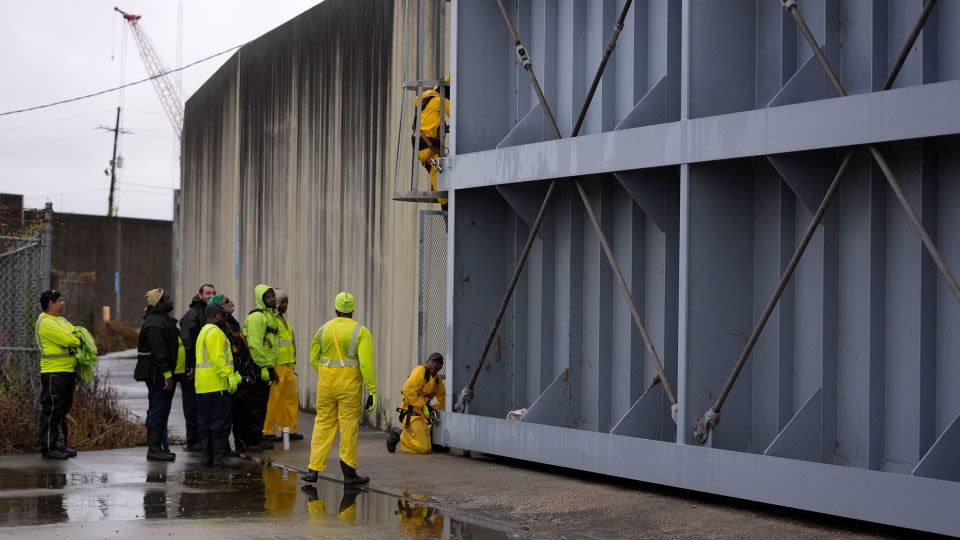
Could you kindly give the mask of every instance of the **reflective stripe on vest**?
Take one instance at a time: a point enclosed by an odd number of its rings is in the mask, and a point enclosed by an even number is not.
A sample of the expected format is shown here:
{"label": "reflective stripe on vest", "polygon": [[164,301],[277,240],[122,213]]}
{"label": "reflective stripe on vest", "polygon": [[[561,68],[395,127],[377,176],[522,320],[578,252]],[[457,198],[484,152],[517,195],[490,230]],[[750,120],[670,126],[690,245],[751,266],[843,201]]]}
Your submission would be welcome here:
{"label": "reflective stripe on vest", "polygon": [[292,340],[280,340],[279,342],[279,346],[281,347],[288,346],[292,345]]}
{"label": "reflective stripe on vest", "polygon": [[[195,367],[199,369],[213,368],[213,364],[209,361],[207,352],[206,341],[205,339],[207,334],[215,329],[217,327],[210,327],[205,330],[201,336],[202,363],[197,364]],[[225,365],[233,366],[229,353],[229,340],[225,340],[224,351]]]}
{"label": "reflective stripe on vest", "polygon": [[[43,354],[44,348],[39,334],[40,328],[40,321],[43,318],[39,318],[35,326],[35,338],[37,346],[41,354],[41,359],[66,358],[75,356],[74,354],[69,352],[67,348],[55,343],[51,344],[58,347],[65,352],[53,354]],[[51,319],[65,330],[68,328],[61,322],[59,318],[50,316]]]}
{"label": "reflective stripe on vest", "polygon": [[[345,358],[332,359],[320,357],[320,364],[330,367],[338,367],[359,366],[359,361],[356,355],[356,347],[360,329],[362,325],[357,321],[350,342],[348,352]],[[338,355],[342,355],[342,351],[339,350],[339,341],[336,332],[335,324],[331,327],[334,332],[334,342],[338,351]]]}

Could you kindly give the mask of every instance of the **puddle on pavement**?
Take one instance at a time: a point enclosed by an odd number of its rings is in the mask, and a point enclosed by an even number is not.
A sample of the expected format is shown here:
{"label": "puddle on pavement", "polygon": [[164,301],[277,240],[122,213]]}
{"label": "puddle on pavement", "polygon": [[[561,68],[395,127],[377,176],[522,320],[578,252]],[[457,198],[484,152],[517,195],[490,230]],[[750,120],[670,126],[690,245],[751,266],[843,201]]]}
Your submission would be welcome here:
{"label": "puddle on pavement", "polygon": [[426,497],[407,491],[402,498],[366,490],[346,489],[342,484],[322,479],[315,484],[303,484],[295,471],[245,462],[241,471],[218,471],[193,464],[145,473],[106,472],[102,473],[62,473],[46,471],[0,469],[0,527],[8,527],[111,520],[232,518],[290,519],[304,526],[327,528],[354,527],[396,531],[411,538],[507,538],[513,536],[506,527],[445,513],[426,502]]}

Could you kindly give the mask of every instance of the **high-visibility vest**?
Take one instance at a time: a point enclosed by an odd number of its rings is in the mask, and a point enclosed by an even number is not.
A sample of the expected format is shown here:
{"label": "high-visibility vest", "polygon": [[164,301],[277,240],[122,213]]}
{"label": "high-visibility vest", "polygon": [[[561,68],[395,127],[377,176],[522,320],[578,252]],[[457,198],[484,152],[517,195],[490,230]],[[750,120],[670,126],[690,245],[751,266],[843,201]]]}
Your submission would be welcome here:
{"label": "high-visibility vest", "polygon": [[296,362],[294,339],[294,334],[292,324],[285,315],[277,315],[277,325],[278,329],[277,336],[278,341],[277,350],[277,364],[290,364]]}
{"label": "high-visibility vest", "polygon": [[207,324],[201,329],[196,346],[196,364],[195,385],[196,393],[208,393],[229,390],[228,377],[234,373],[232,352],[227,337],[220,328],[213,324]]}
{"label": "high-visibility vest", "polygon": [[35,333],[37,345],[41,352],[40,368],[42,373],[63,372],[75,372],[77,361],[75,355],[69,351],[67,347],[80,347],[80,339],[72,334],[74,326],[62,316],[54,316],[41,311],[36,324]]}
{"label": "high-visibility vest", "polygon": [[359,358],[357,354],[357,343],[362,325],[355,321],[355,325],[350,340],[346,355],[344,355],[341,346],[339,336],[336,329],[336,319],[324,325],[320,330],[321,334],[321,340],[326,339],[332,339],[337,354],[337,358],[332,358],[321,356],[319,363],[331,367],[340,367],[359,366]]}

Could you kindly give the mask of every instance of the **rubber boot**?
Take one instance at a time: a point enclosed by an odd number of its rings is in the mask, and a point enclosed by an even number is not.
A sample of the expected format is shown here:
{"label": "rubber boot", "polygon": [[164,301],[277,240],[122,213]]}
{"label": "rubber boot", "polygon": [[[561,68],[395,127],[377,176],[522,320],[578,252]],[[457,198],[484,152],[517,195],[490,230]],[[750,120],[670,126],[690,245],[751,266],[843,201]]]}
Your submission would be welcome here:
{"label": "rubber boot", "polygon": [[69,458],[67,454],[62,451],[58,449],[56,449],[46,452],[42,452],[42,459],[59,460],[65,460]]}
{"label": "rubber boot", "polygon": [[169,454],[173,458],[170,460],[175,460],[176,454],[170,451],[169,446],[168,431],[166,427],[162,430],[161,445],[160,445],[162,453]]}
{"label": "rubber boot", "polygon": [[386,444],[388,452],[395,453],[398,444],[399,444],[401,432],[400,428],[395,427],[390,430]]}
{"label": "rubber boot", "polygon": [[308,468],[307,473],[301,476],[301,480],[308,482],[317,482],[318,478],[319,472]]}
{"label": "rubber boot", "polygon": [[214,459],[212,443],[211,439],[207,437],[203,437],[200,442],[200,446],[203,454],[203,464],[208,467],[213,467]]}
{"label": "rubber boot", "polygon": [[240,460],[229,456],[229,443],[226,437],[213,438],[213,465],[218,468],[223,468],[236,469],[240,468]]}
{"label": "rubber boot", "polygon": [[147,461],[174,461],[175,457],[173,454],[164,452],[161,447],[163,433],[162,429],[154,428],[148,428],[148,444]]}
{"label": "rubber boot", "polygon": [[357,474],[355,469],[351,467],[341,460],[340,463],[344,478],[344,484],[349,487],[361,485],[369,482],[369,477],[361,476]]}
{"label": "rubber boot", "polygon": [[74,450],[68,447],[64,446],[64,447],[59,448],[59,451],[65,454],[70,458],[74,458],[78,455],[77,451]]}

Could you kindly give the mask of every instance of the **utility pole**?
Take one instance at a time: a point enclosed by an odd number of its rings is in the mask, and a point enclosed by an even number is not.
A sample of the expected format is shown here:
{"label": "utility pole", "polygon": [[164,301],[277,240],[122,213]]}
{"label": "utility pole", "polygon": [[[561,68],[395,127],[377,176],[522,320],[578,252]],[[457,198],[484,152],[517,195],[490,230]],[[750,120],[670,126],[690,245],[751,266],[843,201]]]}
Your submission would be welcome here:
{"label": "utility pole", "polygon": [[116,184],[116,170],[119,166],[117,153],[118,147],[118,139],[120,133],[128,134],[132,132],[120,128],[121,109],[118,105],[117,110],[116,119],[114,128],[110,128],[106,126],[100,126],[97,128],[109,131],[114,133],[112,158],[110,162],[110,186],[108,200],[108,206],[107,217],[114,217],[114,195]]}
{"label": "utility pole", "polygon": [[112,217],[114,213],[114,194],[116,182],[117,147],[119,132],[120,134],[120,119],[121,109],[118,105],[115,126],[113,130],[114,134],[112,158],[110,162],[111,168],[111,174],[110,187],[108,201],[108,209],[107,216]]}

